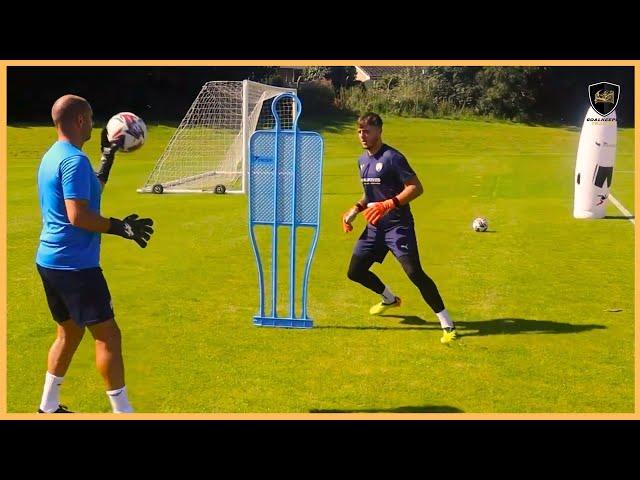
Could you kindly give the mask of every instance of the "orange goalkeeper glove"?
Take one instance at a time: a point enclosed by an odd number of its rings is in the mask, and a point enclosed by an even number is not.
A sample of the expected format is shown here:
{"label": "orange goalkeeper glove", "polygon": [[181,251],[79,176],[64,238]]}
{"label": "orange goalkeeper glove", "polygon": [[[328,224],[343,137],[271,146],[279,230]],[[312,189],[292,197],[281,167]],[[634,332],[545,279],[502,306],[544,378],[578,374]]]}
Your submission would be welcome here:
{"label": "orange goalkeeper glove", "polygon": [[400,203],[396,196],[391,199],[388,199],[381,202],[375,202],[367,204],[368,208],[362,212],[366,220],[373,225],[377,225],[380,219],[390,211],[400,206]]}

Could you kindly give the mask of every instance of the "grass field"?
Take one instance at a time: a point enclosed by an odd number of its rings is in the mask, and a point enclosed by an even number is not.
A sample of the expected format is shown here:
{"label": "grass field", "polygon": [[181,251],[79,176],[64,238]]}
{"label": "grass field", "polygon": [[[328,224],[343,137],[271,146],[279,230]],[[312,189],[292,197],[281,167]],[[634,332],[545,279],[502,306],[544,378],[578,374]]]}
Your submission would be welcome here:
{"label": "grass field", "polygon": [[[440,325],[392,256],[373,270],[403,298],[403,306],[387,317],[369,317],[367,308],[379,298],[346,278],[347,264],[363,219],[358,219],[352,235],[342,234],[339,217],[361,194],[355,159],[361,153],[353,125],[338,120],[327,125],[308,121],[308,127],[320,130],[326,140],[321,233],[311,273],[309,310],[316,327],[309,330],[263,329],[251,325],[258,306],[257,273],[248,237],[246,197],[229,195],[141,195],[134,192],[146,179],[174,129],[164,126],[150,126],[148,144],[137,153],[119,154],[103,197],[103,215],[122,217],[134,212],[155,219],[156,231],[147,250],[115,236],[103,235],[102,263],[123,335],[127,381],[131,401],[138,412],[633,412],[634,404],[634,225],[622,218],[589,221],[572,219],[573,175],[579,132],[574,129],[550,128],[499,123],[396,118],[386,118],[384,140],[404,152],[425,186],[425,194],[412,204],[423,265],[437,283],[462,337],[450,347],[439,344]],[[41,156],[55,139],[52,127],[10,126],[8,132],[8,412],[33,412],[39,404],[47,354],[55,330],[33,262],[41,228],[35,178]],[[78,412],[109,412],[108,400],[94,364],[92,339],[86,334],[61,389],[63,403]],[[633,130],[620,130],[612,194],[633,213]],[[489,218],[490,233],[474,233],[469,225],[477,215]],[[98,129],[84,149],[98,162]],[[610,204],[609,216],[623,215]]]}

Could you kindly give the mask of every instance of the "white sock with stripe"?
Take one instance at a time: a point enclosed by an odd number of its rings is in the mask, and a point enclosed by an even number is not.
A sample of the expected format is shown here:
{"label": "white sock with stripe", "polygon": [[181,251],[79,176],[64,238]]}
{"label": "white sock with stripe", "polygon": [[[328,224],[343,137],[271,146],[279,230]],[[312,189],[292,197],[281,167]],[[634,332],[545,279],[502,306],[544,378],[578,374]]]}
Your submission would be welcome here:
{"label": "white sock with stripe", "polygon": [[382,294],[383,302],[383,303],[387,304],[394,303],[396,298],[395,296],[385,284],[385,289]]}
{"label": "white sock with stripe", "polygon": [[454,328],[454,324],[447,310],[445,309],[440,312],[436,314],[440,322],[441,326],[443,329],[448,328]]}
{"label": "white sock with stripe", "polygon": [[60,386],[61,386],[64,377],[58,377],[52,374],[47,371],[45,378],[43,393],[40,406],[40,410],[49,413],[54,412],[58,409],[59,405]]}
{"label": "white sock with stripe", "polygon": [[133,413],[134,411],[127,398],[126,386],[119,389],[108,391],[106,392],[110,401],[113,413]]}

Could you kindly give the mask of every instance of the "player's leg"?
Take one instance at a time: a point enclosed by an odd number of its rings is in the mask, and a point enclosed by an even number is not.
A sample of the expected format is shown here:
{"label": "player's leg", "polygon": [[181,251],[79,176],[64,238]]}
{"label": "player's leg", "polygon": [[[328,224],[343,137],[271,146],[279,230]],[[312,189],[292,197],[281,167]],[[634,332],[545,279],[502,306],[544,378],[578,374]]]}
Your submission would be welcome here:
{"label": "player's leg", "polygon": [[84,328],[76,325],[72,320],[68,319],[58,324],[56,338],[50,348],[48,353],[47,366],[47,372],[45,376],[45,381],[39,409],[39,413],[71,413],[65,406],[60,405],[60,389],[74,354],[82,339],[84,334]]}
{"label": "player's leg", "polygon": [[95,341],[96,366],[104,380],[107,390],[114,390],[122,388],[125,384],[124,377],[124,364],[122,355],[121,336],[121,332],[114,318],[88,326],[89,329]]}
{"label": "player's leg", "polygon": [[425,301],[436,315],[440,323],[443,330],[442,343],[447,343],[457,338],[454,324],[449,314],[444,305],[443,300],[435,283],[424,271],[421,265],[417,245],[414,226],[410,225],[407,226],[398,226],[387,233],[386,240],[390,248],[402,266],[409,279],[416,285]]}
{"label": "player's leg", "polygon": [[457,338],[455,326],[445,306],[439,291],[434,281],[426,274],[422,268],[418,255],[404,255],[397,258],[405,272],[410,279],[419,290],[422,296],[425,301],[436,315],[440,323],[443,330],[443,334],[441,338],[441,343],[447,343]]}
{"label": "player's leg", "polygon": [[[121,331],[115,320],[110,293],[101,269],[97,268],[88,274],[88,281],[92,286],[90,299],[93,310],[90,317],[85,318],[85,322],[95,341],[95,348],[96,366],[104,381],[111,406],[114,413],[129,413],[134,412],[127,397],[122,349]],[[86,311],[92,311],[88,307]]]}
{"label": "player's leg", "polygon": [[39,409],[39,413],[70,413],[65,407],[60,405],[60,389],[74,354],[84,335],[84,328],[71,321],[69,313],[59,289],[60,284],[68,282],[70,272],[48,269],[38,266],[38,270],[42,280],[48,305],[54,320],[58,323],[56,337],[49,350],[47,361],[47,370]]}
{"label": "player's leg", "polygon": [[382,294],[385,288],[385,286],[376,274],[369,270],[375,261],[373,254],[369,254],[359,255],[354,253],[351,258],[347,274],[347,277],[351,280],[360,284],[378,294]]}
{"label": "player's leg", "polygon": [[96,364],[97,368],[104,380],[111,406],[114,413],[132,413],[133,409],[130,404],[127,395],[125,383],[125,377],[124,364],[122,352],[121,332],[115,320],[112,318],[105,321],[87,326],[95,339],[95,348]]}
{"label": "player's leg", "polygon": [[375,260],[373,255],[359,256],[354,254],[351,258],[348,273],[348,278],[353,281],[359,283],[368,288],[382,297],[381,301],[370,308],[370,315],[378,315],[391,308],[400,306],[401,302],[400,298],[395,296],[390,290],[370,269]]}
{"label": "player's leg", "polygon": [[382,296],[381,302],[371,307],[370,312],[371,315],[379,314],[390,308],[399,306],[401,302],[381,280],[370,269],[374,262],[382,263],[388,250],[383,241],[384,240],[374,227],[367,226],[361,235],[353,251],[347,275],[350,280],[361,284],[367,288]]}
{"label": "player's leg", "polygon": [[64,377],[68,369],[74,354],[83,337],[85,329],[69,319],[59,323],[57,327],[57,335],[48,353],[47,370],[53,375],[60,377]]}

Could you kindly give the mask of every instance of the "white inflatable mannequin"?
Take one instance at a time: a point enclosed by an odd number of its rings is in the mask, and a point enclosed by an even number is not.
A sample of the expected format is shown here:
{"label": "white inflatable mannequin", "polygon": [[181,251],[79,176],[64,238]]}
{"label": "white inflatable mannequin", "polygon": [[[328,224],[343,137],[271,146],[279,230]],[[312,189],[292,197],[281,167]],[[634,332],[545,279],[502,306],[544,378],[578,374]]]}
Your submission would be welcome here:
{"label": "white inflatable mannequin", "polygon": [[573,214],[575,218],[603,218],[613,178],[613,169],[616,155],[617,123],[615,110],[604,118],[592,108],[589,108],[582,129],[579,142],[574,179],[575,190],[574,195],[574,209]]}

